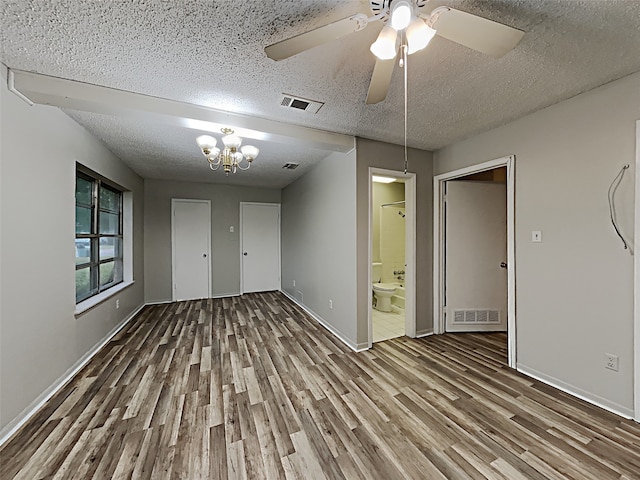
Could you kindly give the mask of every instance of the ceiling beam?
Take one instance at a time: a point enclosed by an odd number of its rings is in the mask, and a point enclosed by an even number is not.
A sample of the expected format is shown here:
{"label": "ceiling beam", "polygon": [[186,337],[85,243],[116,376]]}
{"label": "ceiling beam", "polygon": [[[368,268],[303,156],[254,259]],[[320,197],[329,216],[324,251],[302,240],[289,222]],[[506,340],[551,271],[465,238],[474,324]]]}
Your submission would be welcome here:
{"label": "ceiling beam", "polygon": [[273,120],[219,110],[203,106],[66,79],[31,72],[9,69],[8,76],[8,88],[29,103],[110,115],[144,119],[206,132],[219,132],[222,127],[231,127],[242,137],[345,153],[351,151],[355,146],[355,137],[281,122]]}

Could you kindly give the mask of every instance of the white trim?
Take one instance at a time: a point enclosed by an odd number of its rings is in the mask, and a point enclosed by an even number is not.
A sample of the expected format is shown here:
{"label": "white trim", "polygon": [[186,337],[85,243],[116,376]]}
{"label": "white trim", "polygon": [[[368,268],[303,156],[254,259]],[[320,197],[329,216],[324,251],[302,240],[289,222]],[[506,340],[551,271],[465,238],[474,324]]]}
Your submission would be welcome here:
{"label": "white trim", "polygon": [[370,347],[367,343],[355,344],[344,337],[342,333],[336,329],[315,312],[311,310],[305,305],[301,303],[290,294],[284,290],[279,291],[304,311],[311,317],[332,334],[355,352],[360,352],[369,349]]}
{"label": "white trim", "polygon": [[508,303],[507,307],[508,323],[508,362],[510,367],[515,368],[517,355],[516,333],[515,262],[515,156],[511,155],[453,171],[434,176],[433,195],[433,206],[434,210],[433,221],[433,258],[434,262],[433,279],[433,326],[435,335],[444,333],[445,329],[442,313],[442,302],[444,263],[442,245],[444,238],[442,213],[443,209],[442,194],[442,184],[446,181],[472,174],[504,166],[507,168],[507,291]]}
{"label": "white trim", "polygon": [[133,280],[128,282],[123,282],[112,287],[77,304],[74,314],[76,317],[80,316],[87,311],[104,302],[118,293],[134,284]]}
{"label": "white trim", "polygon": [[517,367],[518,372],[528,376],[582,400],[613,413],[629,419],[633,419],[633,410],[624,406],[576,387],[552,376],[547,375],[542,372],[519,363]]}
{"label": "white trim", "polygon": [[416,338],[421,338],[434,335],[433,329],[426,329],[428,330],[423,330],[416,333]]}
{"label": "white trim", "polygon": [[281,203],[251,202],[240,202],[239,234],[239,239],[240,249],[239,253],[240,257],[240,295],[245,294],[244,283],[244,264],[243,266],[244,258],[243,233],[244,229],[243,227],[244,205],[278,206],[278,224],[277,228],[278,238],[278,290],[282,290],[281,257],[282,259],[281,248]]}
{"label": "white trim", "polygon": [[[396,178],[403,181],[405,186],[405,318],[405,335],[412,338],[416,338],[416,245],[416,173],[410,172],[405,174],[401,171],[391,170],[373,167],[369,167],[368,178],[368,269],[367,285],[372,286],[372,265],[373,257],[372,252],[373,196],[372,179],[373,175],[378,175]],[[368,349],[373,346],[373,330],[372,325],[373,321],[372,308],[372,289],[368,287]]]}
{"label": "white trim", "polygon": [[178,300],[176,297],[175,278],[175,207],[176,203],[202,203],[207,205],[208,209],[208,220],[207,239],[208,277],[207,298],[211,298],[212,294],[212,280],[211,229],[211,201],[209,200],[179,198],[172,198],[171,203],[171,285],[172,301],[177,301],[190,300],[192,299],[182,299]]}
{"label": "white trim", "polygon": [[640,120],[636,120],[636,150],[635,173],[635,215],[634,238],[634,342],[634,418],[636,422],[640,422],[640,317]]}
{"label": "white trim", "polygon": [[6,442],[50,399],[74,377],[100,350],[146,306],[146,304],[142,304],[125,318],[115,327],[99,342],[71,367],[57,380],[44,391],[28,406],[16,417],[3,428],[0,432],[0,447]]}

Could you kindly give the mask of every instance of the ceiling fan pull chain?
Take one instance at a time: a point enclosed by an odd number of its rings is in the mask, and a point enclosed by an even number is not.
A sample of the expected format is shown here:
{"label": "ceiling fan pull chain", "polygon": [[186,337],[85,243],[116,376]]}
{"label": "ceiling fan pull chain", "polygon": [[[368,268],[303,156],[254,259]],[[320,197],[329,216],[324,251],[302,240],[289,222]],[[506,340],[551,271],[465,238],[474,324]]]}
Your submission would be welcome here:
{"label": "ceiling fan pull chain", "polygon": [[407,175],[408,166],[407,143],[407,135],[408,99],[407,90],[408,80],[407,82],[408,74],[407,51],[407,45],[403,38],[402,51],[402,57],[404,65],[404,174]]}

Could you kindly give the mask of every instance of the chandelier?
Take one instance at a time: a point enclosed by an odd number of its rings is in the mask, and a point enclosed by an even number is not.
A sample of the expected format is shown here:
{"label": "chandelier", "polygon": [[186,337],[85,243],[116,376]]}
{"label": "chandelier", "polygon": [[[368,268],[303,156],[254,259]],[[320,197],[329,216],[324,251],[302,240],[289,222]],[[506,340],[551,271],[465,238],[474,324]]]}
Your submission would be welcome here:
{"label": "chandelier", "polygon": [[[230,128],[221,128],[223,134],[222,141],[224,147],[222,151],[216,147],[217,140],[213,137],[208,135],[203,135],[196,138],[196,142],[203,154],[207,158],[211,170],[218,170],[221,165],[226,175],[230,173],[236,173],[237,169],[244,170],[248,170],[252,162],[259,154],[259,149],[251,145],[247,145],[240,147],[242,143],[242,138],[234,134],[234,130]],[[241,165],[246,160],[246,166]]]}

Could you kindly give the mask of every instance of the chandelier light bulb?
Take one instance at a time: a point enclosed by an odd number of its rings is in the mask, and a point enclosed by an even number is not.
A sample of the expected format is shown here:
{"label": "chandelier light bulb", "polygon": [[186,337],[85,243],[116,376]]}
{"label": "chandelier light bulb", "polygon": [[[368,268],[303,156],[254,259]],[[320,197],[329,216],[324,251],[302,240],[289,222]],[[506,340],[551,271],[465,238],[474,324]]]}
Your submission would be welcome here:
{"label": "chandelier light bulb", "polygon": [[395,3],[392,10],[391,20],[391,24],[393,28],[397,31],[403,30],[410,24],[412,16],[412,10],[410,2],[405,0],[401,0]]}
{"label": "chandelier light bulb", "polygon": [[233,149],[238,149],[242,143],[242,139],[238,136],[232,133],[222,137],[222,141],[226,148]]}
{"label": "chandelier light bulb", "polygon": [[381,31],[376,41],[370,47],[371,52],[378,58],[382,60],[390,60],[396,56],[397,48],[396,46],[397,42],[397,32],[391,27],[385,26]]}
{"label": "chandelier light bulb", "polygon": [[201,150],[211,150],[215,147],[217,142],[215,138],[211,136],[207,135],[202,135],[198,137],[197,136],[196,141],[197,145],[199,146]]}
{"label": "chandelier light bulb", "polygon": [[407,42],[408,44],[408,49],[407,53],[410,54],[424,49],[435,35],[436,31],[428,26],[422,19],[416,18],[409,26],[406,31]]}
{"label": "chandelier light bulb", "polygon": [[210,153],[207,155],[207,159],[211,162],[217,161],[216,160],[220,153],[220,149],[216,147],[214,147],[210,149]]}
{"label": "chandelier light bulb", "polygon": [[246,146],[242,146],[241,151],[245,158],[250,162],[257,157],[259,153],[259,149],[256,147],[252,145],[244,145]]}

